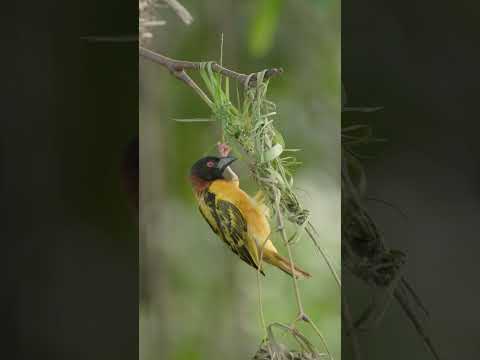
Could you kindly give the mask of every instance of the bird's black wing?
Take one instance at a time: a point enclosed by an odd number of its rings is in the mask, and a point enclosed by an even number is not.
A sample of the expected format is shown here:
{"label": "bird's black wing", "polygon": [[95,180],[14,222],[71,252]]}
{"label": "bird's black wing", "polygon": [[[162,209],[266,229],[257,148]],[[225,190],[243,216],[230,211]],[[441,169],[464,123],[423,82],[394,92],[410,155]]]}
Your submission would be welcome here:
{"label": "bird's black wing", "polygon": [[200,210],[203,216],[213,230],[229,247],[237,255],[248,264],[258,270],[257,256],[254,252],[253,255],[248,247],[253,245],[246,242],[249,241],[246,221],[238,208],[230,202],[216,198],[215,194],[207,191],[203,197],[204,206],[200,205]]}

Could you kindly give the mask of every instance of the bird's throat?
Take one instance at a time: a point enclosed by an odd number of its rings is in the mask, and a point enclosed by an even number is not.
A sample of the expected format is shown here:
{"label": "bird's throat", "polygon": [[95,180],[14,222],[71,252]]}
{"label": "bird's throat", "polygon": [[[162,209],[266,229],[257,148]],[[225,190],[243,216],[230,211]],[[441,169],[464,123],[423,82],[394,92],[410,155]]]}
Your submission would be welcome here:
{"label": "bird's throat", "polygon": [[195,192],[200,193],[204,191],[210,186],[211,182],[212,181],[207,181],[195,176],[191,176],[190,178],[192,185],[193,188]]}

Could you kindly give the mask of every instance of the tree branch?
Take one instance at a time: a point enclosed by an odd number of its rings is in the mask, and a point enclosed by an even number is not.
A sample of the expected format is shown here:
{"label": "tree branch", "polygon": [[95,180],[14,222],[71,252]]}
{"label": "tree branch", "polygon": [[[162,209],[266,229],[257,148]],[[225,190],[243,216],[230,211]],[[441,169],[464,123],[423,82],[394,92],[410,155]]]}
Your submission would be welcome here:
{"label": "tree branch", "polygon": [[192,16],[185,7],[176,0],[162,0],[172,8],[177,15],[186,25],[190,25],[193,21],[193,17]]}
{"label": "tree branch", "polygon": [[[178,78],[178,74],[190,69],[195,70],[200,70],[202,66],[202,62],[196,62],[177,60],[173,59],[158,53],[156,53],[143,47],[139,47],[139,55],[165,67],[175,76]],[[255,74],[243,74],[224,67],[215,62],[210,62],[212,70],[213,71],[240,82],[251,87],[256,85],[256,77],[251,75]],[[282,68],[272,68],[267,70],[264,76],[264,79],[268,79],[279,75],[284,72]],[[249,84],[246,84],[247,80]]]}

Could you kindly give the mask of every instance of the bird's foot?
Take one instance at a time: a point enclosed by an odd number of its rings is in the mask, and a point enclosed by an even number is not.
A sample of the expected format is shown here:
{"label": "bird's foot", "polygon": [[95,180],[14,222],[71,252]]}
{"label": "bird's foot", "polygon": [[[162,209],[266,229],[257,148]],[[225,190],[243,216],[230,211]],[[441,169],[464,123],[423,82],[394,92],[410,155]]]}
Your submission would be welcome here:
{"label": "bird's foot", "polygon": [[228,156],[231,150],[231,149],[226,143],[222,143],[218,142],[217,145],[218,151],[221,157],[225,157]]}

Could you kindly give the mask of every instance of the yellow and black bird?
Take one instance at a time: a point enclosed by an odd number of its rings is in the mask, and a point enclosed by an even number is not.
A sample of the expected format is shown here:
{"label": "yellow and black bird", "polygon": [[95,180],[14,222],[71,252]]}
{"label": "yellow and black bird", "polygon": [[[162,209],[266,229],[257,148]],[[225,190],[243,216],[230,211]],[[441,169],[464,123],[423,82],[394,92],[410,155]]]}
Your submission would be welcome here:
{"label": "yellow and black bird", "polygon": [[[264,275],[263,268],[260,263],[260,254],[263,246],[263,260],[292,276],[292,267],[288,259],[280,255],[270,239],[270,227],[267,218],[267,207],[257,198],[252,198],[240,189],[238,178],[228,166],[236,160],[233,156],[216,157],[208,156],[197,161],[191,168],[191,180],[195,195],[199,205],[199,210],[211,228],[229,247],[232,251],[248,264],[256,269],[260,267],[260,271]],[[310,274],[294,265],[293,272],[296,277],[310,277]],[[227,179],[223,176],[224,172],[230,172],[232,179]]]}

